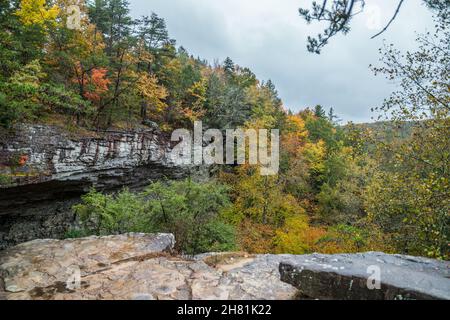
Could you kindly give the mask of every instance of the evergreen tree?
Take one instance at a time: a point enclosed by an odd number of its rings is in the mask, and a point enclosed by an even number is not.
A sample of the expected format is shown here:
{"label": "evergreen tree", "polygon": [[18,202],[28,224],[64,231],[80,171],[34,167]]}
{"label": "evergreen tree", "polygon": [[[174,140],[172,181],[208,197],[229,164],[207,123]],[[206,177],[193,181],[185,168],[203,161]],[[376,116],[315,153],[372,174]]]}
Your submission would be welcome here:
{"label": "evergreen tree", "polygon": [[316,105],[314,109],[314,115],[318,118],[320,118],[325,119],[326,117],[326,113],[324,109],[321,105]]}
{"label": "evergreen tree", "polygon": [[232,76],[234,74],[235,70],[235,65],[231,58],[227,57],[224,61],[223,66],[225,72],[228,76]]}

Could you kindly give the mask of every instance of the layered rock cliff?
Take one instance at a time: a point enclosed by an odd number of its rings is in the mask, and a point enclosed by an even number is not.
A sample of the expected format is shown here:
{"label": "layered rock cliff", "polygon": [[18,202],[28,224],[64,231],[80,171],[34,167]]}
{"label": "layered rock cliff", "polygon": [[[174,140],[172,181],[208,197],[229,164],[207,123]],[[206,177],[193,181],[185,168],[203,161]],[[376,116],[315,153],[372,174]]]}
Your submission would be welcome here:
{"label": "layered rock cliff", "polygon": [[139,188],[153,181],[164,178],[181,178],[200,170],[195,168],[178,166],[172,156],[170,140],[155,129],[143,129],[131,132],[93,132],[75,136],[55,127],[39,125],[20,126],[12,133],[0,133],[0,249],[22,242],[39,238],[59,238],[64,234],[74,219],[70,208],[85,193],[92,187],[102,190],[114,190],[122,187]]}

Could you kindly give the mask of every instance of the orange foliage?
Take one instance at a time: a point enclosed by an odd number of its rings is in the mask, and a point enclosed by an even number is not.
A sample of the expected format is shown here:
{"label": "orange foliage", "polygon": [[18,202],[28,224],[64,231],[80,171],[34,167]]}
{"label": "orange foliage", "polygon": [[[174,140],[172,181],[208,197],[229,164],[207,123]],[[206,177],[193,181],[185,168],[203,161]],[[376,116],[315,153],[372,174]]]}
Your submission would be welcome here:
{"label": "orange foliage", "polygon": [[24,155],[20,156],[20,157],[18,161],[19,166],[24,166],[28,160],[28,156],[27,155]]}
{"label": "orange foliage", "polygon": [[101,100],[101,96],[108,91],[108,86],[111,82],[107,77],[108,70],[105,68],[96,68],[92,70],[90,77],[88,77],[86,82],[88,85],[89,90],[84,93],[84,97],[93,102],[97,103]]}
{"label": "orange foliage", "polygon": [[296,157],[301,150],[307,140],[308,132],[306,129],[304,120],[300,116],[296,115],[289,115],[287,118],[285,132],[281,139],[281,147],[283,151],[288,153],[292,157]]}
{"label": "orange foliage", "polygon": [[243,220],[237,229],[238,237],[238,242],[240,249],[244,251],[249,253],[260,254],[264,254],[269,253],[274,251],[274,245],[273,241],[275,234],[275,228],[271,227],[272,226],[253,222],[249,220]]}

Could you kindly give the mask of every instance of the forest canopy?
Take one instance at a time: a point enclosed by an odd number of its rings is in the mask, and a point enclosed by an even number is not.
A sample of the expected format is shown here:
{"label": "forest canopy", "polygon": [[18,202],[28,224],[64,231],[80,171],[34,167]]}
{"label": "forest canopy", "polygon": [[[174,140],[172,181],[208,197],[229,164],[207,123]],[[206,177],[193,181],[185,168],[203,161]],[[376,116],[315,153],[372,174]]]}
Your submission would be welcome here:
{"label": "forest canopy", "polygon": [[[434,33],[418,36],[416,52],[401,52],[389,44],[380,50],[380,63],[372,67],[374,73],[399,82],[400,86],[377,110],[383,115],[382,122],[370,125],[340,124],[332,108],[316,105],[295,113],[285,107],[272,80],[262,81],[248,68],[237,65],[231,58],[213,64],[192,55],[171,37],[164,20],[155,13],[134,20],[130,14],[127,0],[0,0],[0,127],[2,131],[13,130],[20,123],[42,123],[64,127],[68,130],[134,129],[156,124],[164,132],[192,126],[194,121],[202,120],[205,128],[276,128],[280,130],[281,151],[279,175],[261,177],[257,166],[223,166],[217,170],[212,182],[204,183],[189,180],[156,182],[140,193],[124,190],[113,195],[91,190],[74,209],[80,220],[80,227],[69,232],[68,236],[137,232],[171,232],[177,234],[178,250],[189,253],[240,249],[254,253],[287,253],[383,251],[449,259],[450,167],[450,94],[449,71],[450,43],[448,7],[428,1],[436,16],[436,29]],[[349,19],[340,21],[336,30],[334,16],[347,1],[334,1],[334,11],[315,4],[312,12],[302,11],[308,22],[326,15],[331,23],[327,36],[347,31]],[[71,28],[72,5],[79,6],[80,28]],[[317,52],[328,39],[310,40],[310,49]],[[0,183],[7,178],[0,176]]]}

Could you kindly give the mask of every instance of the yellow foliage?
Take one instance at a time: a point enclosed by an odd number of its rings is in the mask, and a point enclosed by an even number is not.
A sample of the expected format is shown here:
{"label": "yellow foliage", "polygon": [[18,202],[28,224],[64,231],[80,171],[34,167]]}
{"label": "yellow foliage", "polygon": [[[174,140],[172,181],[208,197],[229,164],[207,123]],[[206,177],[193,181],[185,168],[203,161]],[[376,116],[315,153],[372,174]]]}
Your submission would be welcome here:
{"label": "yellow foliage", "polygon": [[150,75],[146,73],[139,74],[139,79],[137,83],[137,87],[140,94],[150,105],[150,109],[159,114],[163,112],[167,106],[167,105],[164,101],[168,94],[164,86],[158,84],[158,79],[154,75]]}
{"label": "yellow foliage", "polygon": [[326,146],[324,140],[320,140],[316,143],[306,143],[305,145],[303,154],[304,154],[306,162],[307,162],[311,170],[317,173],[322,173],[325,169],[325,163],[324,163],[326,156]]}
{"label": "yellow foliage", "polygon": [[314,249],[316,242],[326,234],[325,230],[309,226],[307,214],[298,214],[287,219],[284,226],[276,231],[275,244],[275,252],[278,253],[301,254],[311,253]]}
{"label": "yellow foliage", "polygon": [[21,22],[25,25],[33,25],[35,24],[43,26],[48,22],[53,23],[56,19],[60,11],[59,7],[55,5],[48,9],[45,4],[46,0],[21,0],[20,9],[15,14],[20,17]]}
{"label": "yellow foliage", "polygon": [[193,84],[188,90],[188,103],[189,105],[183,109],[184,116],[192,122],[199,120],[205,113],[204,104],[206,101],[207,87],[207,83],[206,78],[202,78]]}

